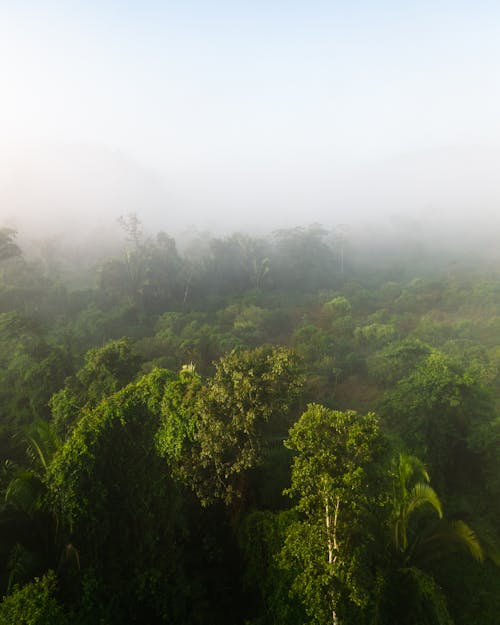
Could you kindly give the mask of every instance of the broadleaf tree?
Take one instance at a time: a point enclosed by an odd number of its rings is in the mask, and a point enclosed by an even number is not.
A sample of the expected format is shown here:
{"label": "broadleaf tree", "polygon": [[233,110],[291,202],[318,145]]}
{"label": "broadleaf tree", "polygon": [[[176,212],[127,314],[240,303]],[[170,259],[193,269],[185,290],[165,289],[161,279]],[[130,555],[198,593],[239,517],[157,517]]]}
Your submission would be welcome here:
{"label": "broadleaf tree", "polygon": [[369,545],[371,538],[369,529],[374,510],[384,504],[382,468],[387,446],[376,416],[372,413],[362,415],[352,411],[341,412],[316,404],[311,404],[292,428],[286,445],[296,453],[292,466],[290,494],[297,498],[296,509],[301,516],[300,520],[290,525],[281,557],[282,565],[296,571],[294,590],[302,599],[313,623],[338,625],[346,614],[358,613],[359,619],[369,597],[371,580],[368,564]]}

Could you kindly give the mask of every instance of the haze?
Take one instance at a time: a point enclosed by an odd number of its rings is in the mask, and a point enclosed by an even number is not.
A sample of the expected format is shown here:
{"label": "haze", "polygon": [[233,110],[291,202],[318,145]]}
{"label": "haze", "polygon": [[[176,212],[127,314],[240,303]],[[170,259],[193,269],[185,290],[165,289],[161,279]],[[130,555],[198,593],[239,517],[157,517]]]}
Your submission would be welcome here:
{"label": "haze", "polygon": [[307,2],[141,1],[63,2],[3,0],[0,4],[0,221],[37,234],[114,228],[117,216],[135,211],[149,228],[176,232],[188,227],[226,231],[245,228],[259,231],[314,222],[326,224],[370,222],[394,223],[394,214],[447,228],[492,232],[500,202],[500,145],[498,60],[500,56],[500,8],[496,2]]}

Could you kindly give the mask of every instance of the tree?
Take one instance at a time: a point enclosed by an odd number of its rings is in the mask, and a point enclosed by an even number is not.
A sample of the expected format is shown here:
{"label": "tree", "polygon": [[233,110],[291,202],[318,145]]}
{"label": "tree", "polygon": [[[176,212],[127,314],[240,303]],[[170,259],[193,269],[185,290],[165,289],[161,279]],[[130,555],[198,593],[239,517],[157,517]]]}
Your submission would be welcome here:
{"label": "tree", "polygon": [[56,589],[56,579],[53,571],[49,571],[46,575],[21,588],[17,588],[13,593],[5,597],[0,604],[0,625],[67,625],[69,621],[54,596]]}
{"label": "tree", "polygon": [[105,622],[113,625],[124,622],[177,623],[231,622],[232,611],[238,599],[234,539],[220,508],[203,509],[191,490],[185,487],[158,452],[158,439],[164,411],[175,410],[180,420],[172,419],[165,428],[171,436],[164,439],[170,464],[184,451],[183,440],[190,433],[183,430],[181,407],[190,405],[183,392],[198,393],[194,372],[186,369],[178,376],[167,370],[156,369],[104,399],[94,408],[85,409],[50,465],[47,483],[51,502],[71,540],[80,553],[83,580],[95,581],[95,589],[86,608],[92,616],[88,622]]}
{"label": "tree", "polygon": [[400,380],[411,373],[420,362],[430,354],[431,350],[430,346],[417,339],[406,339],[402,341],[391,342],[388,346],[370,355],[367,360],[368,370],[371,377],[384,388],[391,388]]}
{"label": "tree", "polygon": [[[44,507],[45,503],[42,494],[45,490],[45,483],[50,463],[61,446],[61,441],[52,423],[39,419],[24,428],[21,434],[26,446],[26,451],[29,461],[29,467],[21,467],[15,473],[6,490],[5,496],[6,502],[12,503],[29,514]],[[31,496],[25,497],[30,492]]]}
{"label": "tree", "polygon": [[301,597],[314,623],[323,624],[329,622],[337,625],[348,611],[361,611],[367,602],[369,579],[367,549],[370,538],[367,528],[371,510],[381,504],[381,464],[386,448],[385,440],[380,431],[377,417],[372,413],[361,415],[353,411],[340,412],[312,403],[291,430],[286,445],[296,453],[292,468],[290,494],[298,498],[296,509],[302,518],[290,526],[282,554],[283,566],[297,571],[293,588]]}
{"label": "tree", "polygon": [[238,293],[251,288],[261,288],[269,271],[269,260],[267,256],[266,244],[262,241],[243,234],[234,234],[223,239],[210,239],[209,244],[209,251],[207,261],[206,276],[209,286],[210,292],[223,294],[230,293]]}
{"label": "tree", "polygon": [[449,357],[437,349],[431,349],[428,355],[420,359],[414,368],[386,393],[382,409],[407,446],[417,453],[429,466],[438,485],[452,492],[478,479],[478,460],[471,448],[468,440],[475,424],[493,408],[479,376],[474,369]]}
{"label": "tree", "polygon": [[8,572],[7,590],[11,590],[12,584],[24,582],[43,572],[47,566],[56,566],[61,553],[61,536],[57,531],[58,521],[50,507],[47,498],[46,482],[50,464],[62,444],[51,422],[38,419],[17,433],[16,439],[20,439],[25,447],[27,462],[21,463],[6,461],[8,479],[4,494],[5,502],[1,509],[1,520],[3,528],[4,544],[9,545],[10,556],[7,568]]}
{"label": "tree", "polygon": [[189,452],[195,436],[197,417],[196,403],[202,387],[201,377],[196,374],[194,365],[183,365],[177,379],[173,379],[166,385],[161,407],[161,424],[156,437],[156,445],[161,456],[167,459],[173,475],[178,479],[186,480],[188,476],[184,472],[184,463],[185,457]]}
{"label": "tree", "polygon": [[13,229],[4,227],[0,229],[0,261],[6,260],[10,258],[21,256],[22,252],[18,245],[14,242],[17,232]]}
{"label": "tree", "polygon": [[[473,530],[463,520],[457,520],[450,522],[443,522],[442,506],[438,496],[429,483],[430,479],[424,465],[418,458],[404,454],[399,454],[393,474],[394,495],[392,505],[392,523],[394,527],[394,547],[403,557],[406,564],[424,559],[435,558],[441,553],[442,547],[449,549],[454,546],[465,548],[473,558],[479,561],[484,559],[483,549]],[[440,520],[438,523],[427,524],[427,528],[418,527],[413,533],[413,538],[409,540],[410,520],[412,516],[416,515],[418,510],[425,506],[427,512],[432,508]]]}
{"label": "tree", "polygon": [[[231,351],[217,362],[214,376],[205,383],[189,406],[175,399],[163,405],[164,417],[158,436],[159,447],[164,456],[174,463],[176,474],[190,485],[205,505],[219,498],[229,504],[235,499],[243,496],[245,488],[245,478],[250,470],[261,463],[263,451],[270,432],[287,430],[288,413],[296,399],[302,384],[299,361],[295,352],[283,347],[266,347],[242,352]],[[175,458],[172,451],[181,447],[184,451]],[[183,442],[174,443],[170,442],[180,433]],[[195,383],[196,378],[192,378],[190,384]]]}
{"label": "tree", "polygon": [[182,269],[182,261],[178,253],[175,240],[164,232],[159,232],[154,241],[149,242],[146,252],[146,264],[145,281],[142,287],[142,297],[143,305],[146,311],[157,313],[162,312],[176,303],[181,301],[182,283],[181,275]]}
{"label": "tree", "polygon": [[432,487],[428,484],[430,478],[423,464],[418,458],[404,454],[399,454],[394,475],[394,487],[393,508],[392,512],[394,528],[394,546],[399,551],[404,552],[408,551],[408,526],[412,513],[422,506],[429,505],[434,508],[439,517],[442,518],[442,507],[437,495]]}
{"label": "tree", "polygon": [[[423,463],[416,457],[402,453],[393,461],[392,472],[393,493],[389,527],[391,533],[389,559],[384,571],[379,574],[375,605],[375,625],[399,625],[403,623],[410,625],[451,625],[452,621],[444,594],[432,574],[432,561],[444,558],[457,549],[465,550],[475,559],[482,563],[484,556],[482,547],[473,530],[463,520],[443,521],[442,503],[429,483],[430,479]],[[438,520],[431,520],[430,512],[434,517]]]}
{"label": "tree", "polygon": [[125,337],[121,339],[110,341],[101,347],[92,349],[86,353],[84,366],[72,377],[66,378],[64,386],[52,396],[49,402],[56,427],[60,433],[66,434],[77,421],[82,410],[94,408],[105,397],[111,395],[129,383],[136,375],[139,368],[140,358],[134,351],[131,341]]}
{"label": "tree", "polygon": [[272,258],[272,280],[278,287],[286,289],[300,289],[301,292],[333,286],[337,279],[336,270],[336,261],[333,249],[324,241],[328,232],[316,223],[305,228],[301,227],[275,231],[275,247]]}
{"label": "tree", "polygon": [[114,605],[112,623],[129,618],[133,623],[141,612],[148,622],[167,622],[158,615],[167,615],[175,621],[175,609],[182,611],[176,618],[185,623],[185,610],[191,609],[185,597],[189,584],[184,578],[182,548],[184,542],[185,520],[179,494],[155,449],[155,434],[159,425],[161,405],[165,386],[174,376],[165,370],[156,370],[104,399],[97,406],[84,411],[50,465],[47,480],[50,502],[71,542],[78,550],[87,575],[93,571],[99,581],[99,591],[95,599],[103,602],[103,611]]}
{"label": "tree", "polygon": [[44,328],[37,322],[16,312],[0,314],[0,410],[3,423],[25,424],[37,417],[48,418],[49,412],[47,404],[51,396],[61,384],[68,373],[70,366],[68,355],[63,349],[50,343],[44,336]]}
{"label": "tree", "polygon": [[248,622],[254,625],[302,625],[306,618],[304,608],[298,597],[289,595],[294,571],[285,569],[281,566],[278,556],[281,550],[289,525],[296,520],[296,512],[287,510],[276,513],[274,512],[257,510],[247,515],[238,529],[240,543],[245,559],[245,581],[256,592],[251,602],[250,613],[255,619]]}

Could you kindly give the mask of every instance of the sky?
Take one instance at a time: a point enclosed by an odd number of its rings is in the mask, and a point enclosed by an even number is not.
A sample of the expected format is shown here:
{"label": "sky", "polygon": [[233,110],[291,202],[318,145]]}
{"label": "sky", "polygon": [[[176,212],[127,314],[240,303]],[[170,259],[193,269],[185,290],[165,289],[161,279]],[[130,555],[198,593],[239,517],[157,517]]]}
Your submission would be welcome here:
{"label": "sky", "polygon": [[316,221],[331,224],[408,211],[417,215],[456,214],[464,217],[500,213],[500,182],[496,181],[500,159],[500,3],[486,0],[445,2],[421,0],[337,1],[256,0],[98,1],[0,0],[0,220],[8,224],[69,228],[116,219],[117,215],[136,212],[150,225],[164,229],[253,227],[263,229]]}

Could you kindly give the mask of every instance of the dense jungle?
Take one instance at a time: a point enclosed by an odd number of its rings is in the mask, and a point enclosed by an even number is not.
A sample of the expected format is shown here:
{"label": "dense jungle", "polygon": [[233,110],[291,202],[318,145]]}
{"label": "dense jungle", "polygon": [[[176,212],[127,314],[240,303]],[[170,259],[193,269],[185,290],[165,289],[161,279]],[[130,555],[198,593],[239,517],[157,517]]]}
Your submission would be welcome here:
{"label": "dense jungle", "polygon": [[130,213],[120,220],[121,244],[65,246],[55,238],[33,242],[9,227],[0,228],[0,618],[0,625],[497,625],[500,611],[500,260],[494,254],[427,243],[410,231],[396,240],[329,231],[318,225],[285,229],[262,236],[238,233],[221,237],[198,232],[182,243],[164,232],[146,234],[138,217]]}

